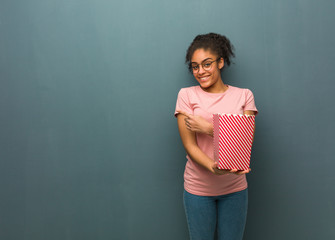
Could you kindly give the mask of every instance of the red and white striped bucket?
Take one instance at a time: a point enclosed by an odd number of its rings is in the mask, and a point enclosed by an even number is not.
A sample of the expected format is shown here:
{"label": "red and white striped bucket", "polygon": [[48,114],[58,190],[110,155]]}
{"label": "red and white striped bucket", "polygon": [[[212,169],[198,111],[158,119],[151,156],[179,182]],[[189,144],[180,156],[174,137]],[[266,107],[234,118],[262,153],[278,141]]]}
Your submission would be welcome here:
{"label": "red and white striped bucket", "polygon": [[227,114],[213,114],[214,136],[214,159],[218,164],[218,168],[223,169],[227,169],[248,170],[250,165],[251,151],[252,147],[255,123],[255,115]]}

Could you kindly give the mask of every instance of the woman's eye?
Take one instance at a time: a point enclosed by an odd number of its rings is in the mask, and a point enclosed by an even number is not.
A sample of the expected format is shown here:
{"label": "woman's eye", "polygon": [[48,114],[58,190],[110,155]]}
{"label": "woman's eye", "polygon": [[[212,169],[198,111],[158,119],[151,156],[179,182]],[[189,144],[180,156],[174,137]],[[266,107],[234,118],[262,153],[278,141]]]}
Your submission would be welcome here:
{"label": "woman's eye", "polygon": [[192,66],[193,71],[194,70],[196,70],[200,67],[198,66]]}
{"label": "woman's eye", "polygon": [[210,67],[211,65],[211,63],[206,63],[205,62],[204,67]]}

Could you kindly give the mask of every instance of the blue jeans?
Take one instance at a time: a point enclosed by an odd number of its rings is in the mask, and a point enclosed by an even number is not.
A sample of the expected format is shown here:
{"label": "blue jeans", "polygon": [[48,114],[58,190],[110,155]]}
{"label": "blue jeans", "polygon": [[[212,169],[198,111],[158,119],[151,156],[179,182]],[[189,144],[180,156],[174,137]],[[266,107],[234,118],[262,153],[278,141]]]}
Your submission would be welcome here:
{"label": "blue jeans", "polygon": [[248,189],[245,190],[225,195],[217,196],[199,196],[191,194],[184,190],[184,205],[186,214],[190,237],[191,240],[213,240],[216,234],[218,240],[242,240],[246,221],[248,201]]}

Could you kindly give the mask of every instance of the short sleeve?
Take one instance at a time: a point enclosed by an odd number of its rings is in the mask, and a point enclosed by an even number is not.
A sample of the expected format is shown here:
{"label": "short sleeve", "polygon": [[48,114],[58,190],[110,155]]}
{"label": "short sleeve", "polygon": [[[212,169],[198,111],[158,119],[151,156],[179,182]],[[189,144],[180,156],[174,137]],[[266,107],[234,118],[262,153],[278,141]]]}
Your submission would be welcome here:
{"label": "short sleeve", "polygon": [[190,103],[188,93],[186,88],[183,88],[179,91],[176,104],[175,113],[174,112],[175,118],[178,115],[180,110],[183,111],[185,111],[187,113],[193,114],[193,110]]}
{"label": "short sleeve", "polygon": [[253,111],[255,111],[255,115],[257,115],[258,111],[255,104],[254,96],[251,90],[247,89],[246,90],[246,102],[244,107],[244,111],[248,110]]}

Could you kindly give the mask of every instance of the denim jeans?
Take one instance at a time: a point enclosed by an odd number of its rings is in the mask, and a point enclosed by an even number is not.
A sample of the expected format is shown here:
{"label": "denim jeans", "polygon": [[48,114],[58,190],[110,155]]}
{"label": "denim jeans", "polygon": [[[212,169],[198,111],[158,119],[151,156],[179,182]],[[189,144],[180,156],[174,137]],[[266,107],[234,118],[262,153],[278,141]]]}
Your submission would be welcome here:
{"label": "denim jeans", "polygon": [[248,189],[245,190],[225,195],[217,196],[199,196],[191,194],[184,190],[184,205],[186,214],[190,237],[191,240],[213,240],[216,235],[218,240],[242,240],[246,221],[248,201]]}

